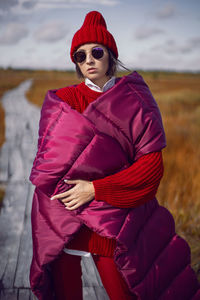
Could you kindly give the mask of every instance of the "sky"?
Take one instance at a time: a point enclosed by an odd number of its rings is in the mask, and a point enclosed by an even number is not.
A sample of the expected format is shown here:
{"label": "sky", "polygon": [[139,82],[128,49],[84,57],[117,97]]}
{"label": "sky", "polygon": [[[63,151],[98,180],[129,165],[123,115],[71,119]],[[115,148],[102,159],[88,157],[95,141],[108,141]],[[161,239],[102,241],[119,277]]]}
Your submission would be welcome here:
{"label": "sky", "polygon": [[74,69],[74,64],[71,62],[69,53],[71,45],[71,41],[75,32],[82,26],[85,16],[89,11],[96,10],[102,13],[106,21],[108,30],[112,33],[117,43],[119,54],[119,58],[125,66],[131,69],[156,70],[195,71],[200,71],[200,0],[194,0],[96,0],[0,0],[0,67],[7,68],[52,69],[63,70]]}

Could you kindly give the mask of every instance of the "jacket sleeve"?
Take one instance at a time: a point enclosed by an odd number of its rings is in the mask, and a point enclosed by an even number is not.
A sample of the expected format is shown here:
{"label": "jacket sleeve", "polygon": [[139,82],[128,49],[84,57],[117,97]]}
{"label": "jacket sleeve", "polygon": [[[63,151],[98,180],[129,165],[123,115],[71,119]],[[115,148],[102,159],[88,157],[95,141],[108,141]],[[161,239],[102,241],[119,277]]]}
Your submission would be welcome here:
{"label": "jacket sleeve", "polygon": [[163,175],[163,164],[162,155],[161,151],[147,154],[141,157],[128,168],[117,173],[98,180],[92,181],[95,189],[95,200],[105,201],[113,206],[124,208],[128,208],[129,207],[133,208],[145,203],[150,200],[154,198],[158,188],[161,179]]}

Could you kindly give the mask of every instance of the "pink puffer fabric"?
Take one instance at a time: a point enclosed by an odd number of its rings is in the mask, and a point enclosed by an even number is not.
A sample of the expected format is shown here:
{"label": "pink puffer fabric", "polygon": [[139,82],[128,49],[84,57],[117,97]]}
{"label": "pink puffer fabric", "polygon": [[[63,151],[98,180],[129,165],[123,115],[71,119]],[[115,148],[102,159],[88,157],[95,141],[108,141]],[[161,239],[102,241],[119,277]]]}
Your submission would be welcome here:
{"label": "pink puffer fabric", "polygon": [[39,300],[54,299],[54,294],[51,282],[50,269],[50,264],[59,254],[80,228],[84,224],[101,235],[110,238],[115,238],[117,243],[114,255],[116,265],[129,286],[130,291],[141,299],[200,299],[199,285],[194,272],[190,266],[190,250],[186,242],[175,234],[174,221],[170,213],[154,199],[135,209],[121,209],[110,205],[105,202],[93,200],[74,211],[67,211],[61,202],[49,200],[51,196],[69,189],[71,186],[65,184],[63,179],[79,179],[92,180],[105,177],[106,175],[113,174],[129,166],[141,156],[150,152],[158,151],[165,147],[165,137],[159,110],[147,86],[140,75],[136,72],[117,80],[116,85],[89,105],[82,115],[74,110],[56,96],[54,91],[48,92],[42,108],[39,133],[38,150],[33,166],[30,179],[36,187],[33,200],[32,215],[33,249],[33,257],[30,276],[31,288]]}

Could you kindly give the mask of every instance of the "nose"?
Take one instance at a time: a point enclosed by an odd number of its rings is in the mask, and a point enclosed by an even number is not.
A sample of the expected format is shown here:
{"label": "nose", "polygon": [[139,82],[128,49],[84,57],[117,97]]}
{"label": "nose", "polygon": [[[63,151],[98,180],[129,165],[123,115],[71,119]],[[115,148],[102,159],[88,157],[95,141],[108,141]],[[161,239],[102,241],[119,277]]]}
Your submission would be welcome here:
{"label": "nose", "polygon": [[94,63],[94,59],[91,53],[87,53],[86,56],[86,63],[89,64],[93,64]]}

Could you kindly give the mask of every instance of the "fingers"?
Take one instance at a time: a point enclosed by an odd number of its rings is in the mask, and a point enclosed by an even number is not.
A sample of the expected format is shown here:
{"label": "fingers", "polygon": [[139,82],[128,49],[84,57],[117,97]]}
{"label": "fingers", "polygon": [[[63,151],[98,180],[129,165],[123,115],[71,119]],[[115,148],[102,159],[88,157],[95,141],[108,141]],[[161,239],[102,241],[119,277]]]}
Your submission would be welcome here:
{"label": "fingers", "polygon": [[76,209],[82,205],[81,203],[78,203],[74,204],[74,205],[69,207],[69,206],[64,207],[66,208],[66,209],[71,211],[75,209]]}
{"label": "fingers", "polygon": [[75,200],[77,199],[73,196],[70,197],[61,199],[60,201],[65,204],[66,203],[68,203],[74,200]]}
{"label": "fingers", "polygon": [[76,199],[73,199],[75,200],[71,200],[70,202],[63,202],[66,208],[70,208],[77,204],[78,203]]}
{"label": "fingers", "polygon": [[[76,186],[74,187],[63,193],[62,193],[55,195],[49,199],[53,200],[58,199],[70,196],[74,191],[74,189]],[[81,181],[79,180],[64,180],[65,183],[70,184],[75,184],[75,185],[79,183]]]}
{"label": "fingers", "polygon": [[74,187],[69,190],[63,193],[62,193],[55,195],[49,199],[53,200],[58,199],[70,196],[73,192],[75,187]]}
{"label": "fingers", "polygon": [[94,195],[93,196],[94,192],[91,188],[91,185],[93,188],[93,184],[91,182],[82,180],[63,180],[68,184],[74,184],[75,186],[67,191],[63,193],[58,194],[51,197],[51,200],[59,199],[65,206],[65,208],[69,210],[73,210],[88,202],[92,200]]}
{"label": "fingers", "polygon": [[55,195],[49,199],[53,200],[63,198],[69,196],[70,194],[66,192],[63,193]]}
{"label": "fingers", "polygon": [[68,184],[76,184],[80,182],[80,180],[71,180],[65,179],[64,182]]}
{"label": "fingers", "polygon": [[64,203],[66,209],[71,211],[81,206],[82,204],[82,203],[77,201],[77,199],[75,199],[67,203]]}

